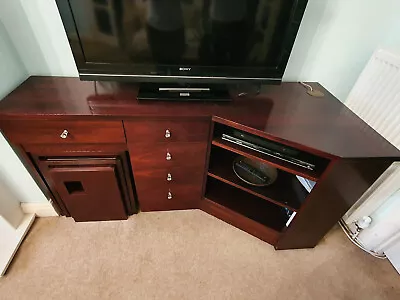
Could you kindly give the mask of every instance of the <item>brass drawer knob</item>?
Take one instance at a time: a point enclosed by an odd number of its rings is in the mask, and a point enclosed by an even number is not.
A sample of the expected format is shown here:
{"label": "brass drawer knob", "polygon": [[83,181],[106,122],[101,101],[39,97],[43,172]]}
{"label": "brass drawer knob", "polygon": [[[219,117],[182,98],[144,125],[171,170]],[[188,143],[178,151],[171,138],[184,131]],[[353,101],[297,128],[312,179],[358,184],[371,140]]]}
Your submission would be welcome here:
{"label": "brass drawer knob", "polygon": [[69,133],[68,130],[65,129],[62,133],[61,132],[60,138],[65,139],[66,139]]}
{"label": "brass drawer knob", "polygon": [[171,137],[171,133],[170,130],[167,129],[165,132],[165,138],[170,138]]}
{"label": "brass drawer knob", "polygon": [[166,155],[166,160],[168,160],[168,161],[172,159],[172,157],[170,153],[168,151]]}
{"label": "brass drawer knob", "polygon": [[167,199],[170,200],[173,198],[172,193],[170,190],[167,195]]}
{"label": "brass drawer knob", "polygon": [[171,173],[168,173],[167,176],[167,181],[172,181],[172,177]]}

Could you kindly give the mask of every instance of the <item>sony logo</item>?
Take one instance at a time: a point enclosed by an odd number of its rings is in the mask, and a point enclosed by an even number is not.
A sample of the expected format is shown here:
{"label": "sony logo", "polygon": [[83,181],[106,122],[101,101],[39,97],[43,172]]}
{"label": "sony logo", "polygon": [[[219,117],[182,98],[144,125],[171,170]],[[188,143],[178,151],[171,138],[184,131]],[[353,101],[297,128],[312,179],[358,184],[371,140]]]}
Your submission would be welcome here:
{"label": "sony logo", "polygon": [[179,70],[182,71],[189,71],[192,69],[189,67],[180,67]]}

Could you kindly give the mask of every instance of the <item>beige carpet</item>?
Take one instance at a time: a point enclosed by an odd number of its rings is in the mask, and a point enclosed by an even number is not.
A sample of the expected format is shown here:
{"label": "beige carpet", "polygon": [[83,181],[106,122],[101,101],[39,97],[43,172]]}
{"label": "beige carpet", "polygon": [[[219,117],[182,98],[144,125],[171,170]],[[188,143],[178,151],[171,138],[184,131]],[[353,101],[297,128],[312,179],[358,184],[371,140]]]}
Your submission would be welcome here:
{"label": "beige carpet", "polygon": [[315,249],[303,250],[277,251],[267,244],[199,210],[178,212],[144,213],[131,217],[128,221],[89,223],[74,223],[73,219],[59,218],[45,218],[37,220],[18,253],[6,276],[0,279],[0,299],[280,299],[400,299],[400,277],[388,262],[373,258],[352,245],[338,228],[332,231]]}

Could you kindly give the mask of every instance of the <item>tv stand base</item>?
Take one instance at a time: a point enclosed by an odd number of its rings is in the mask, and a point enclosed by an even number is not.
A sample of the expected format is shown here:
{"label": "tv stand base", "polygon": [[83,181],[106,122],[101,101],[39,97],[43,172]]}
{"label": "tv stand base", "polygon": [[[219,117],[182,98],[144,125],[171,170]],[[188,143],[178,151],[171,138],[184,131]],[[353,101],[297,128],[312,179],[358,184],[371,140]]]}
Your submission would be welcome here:
{"label": "tv stand base", "polygon": [[149,100],[180,101],[203,101],[207,102],[220,101],[226,102],[232,100],[229,91],[229,87],[225,84],[197,84],[161,83],[141,83],[139,87],[138,100]]}

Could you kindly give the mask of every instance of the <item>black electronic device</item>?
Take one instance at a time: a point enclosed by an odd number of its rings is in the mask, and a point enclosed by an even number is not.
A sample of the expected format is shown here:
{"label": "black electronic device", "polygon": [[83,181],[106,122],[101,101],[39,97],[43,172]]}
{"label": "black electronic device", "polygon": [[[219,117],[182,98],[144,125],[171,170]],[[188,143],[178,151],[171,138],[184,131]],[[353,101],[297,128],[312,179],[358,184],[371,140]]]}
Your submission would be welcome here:
{"label": "black electronic device", "polygon": [[252,176],[256,177],[262,184],[266,184],[269,182],[269,178],[267,177],[261,172],[259,170],[240,160],[235,162],[235,167],[242,169],[244,171]]}
{"label": "black electronic device", "polygon": [[272,141],[260,138],[260,137],[245,133],[245,132],[237,130],[233,130],[232,132],[232,136],[237,138],[262,147],[267,149],[294,157],[298,156],[300,152],[297,149],[286,146],[281,144],[275,143]]}
{"label": "black electronic device", "polygon": [[[275,146],[273,150],[265,147],[265,143],[263,147],[258,144],[252,143],[246,140],[238,138],[234,136],[227,134],[222,134],[222,139],[242,146],[246,148],[250,149],[278,159],[301,167],[310,170],[315,170],[315,164],[308,162],[285,153],[279,152],[276,150],[278,146]],[[270,142],[264,141],[268,143]]]}
{"label": "black electronic device", "polygon": [[247,157],[242,156],[238,156],[233,162],[233,170],[237,177],[249,185],[261,187],[268,186],[274,183],[278,176],[278,172],[276,168],[273,167],[266,163],[251,159]]}
{"label": "black electronic device", "polygon": [[[159,87],[173,98],[190,99],[193,94],[197,100],[202,99],[214,100],[230,98],[228,94],[220,95],[221,90],[232,84],[247,82],[280,83],[290,55],[308,0],[109,0],[56,0],[81,79],[88,80],[103,80],[157,83],[158,87],[140,86],[139,98],[152,99]],[[184,83],[185,87],[176,86],[177,83]],[[201,96],[202,88],[206,96]],[[210,95],[215,92],[216,96]]]}

